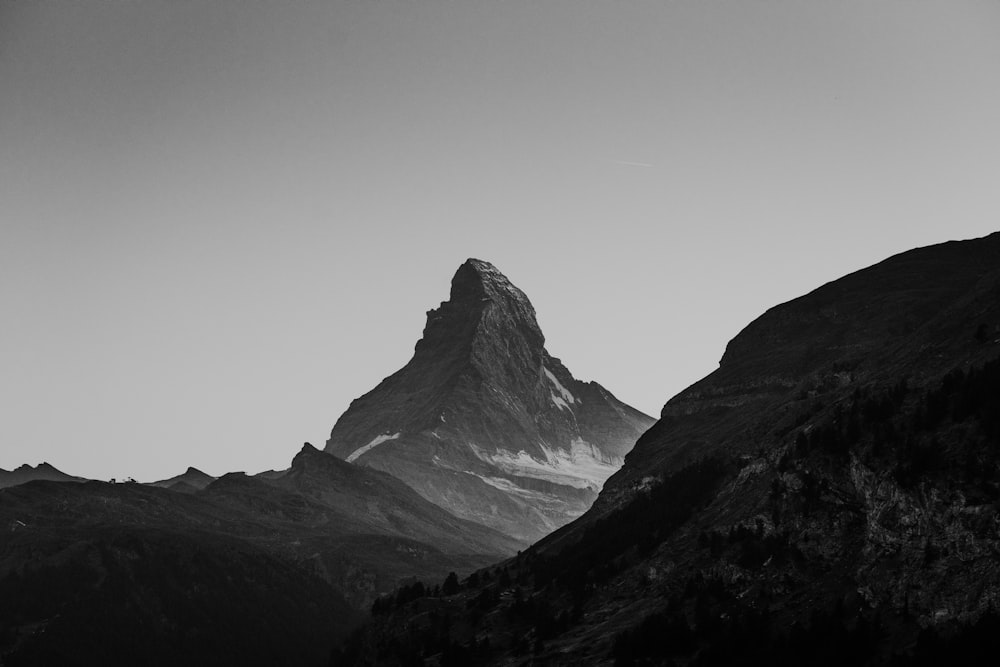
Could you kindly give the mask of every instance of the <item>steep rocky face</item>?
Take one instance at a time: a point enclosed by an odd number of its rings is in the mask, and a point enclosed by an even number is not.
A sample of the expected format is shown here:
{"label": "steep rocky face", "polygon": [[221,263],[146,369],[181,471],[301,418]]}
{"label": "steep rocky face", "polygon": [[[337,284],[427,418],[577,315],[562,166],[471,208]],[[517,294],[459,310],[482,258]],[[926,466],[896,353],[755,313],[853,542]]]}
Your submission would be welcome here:
{"label": "steep rocky face", "polygon": [[618,469],[634,441],[654,420],[621,402],[596,382],[579,382],[546,348],[529,299],[491,264],[471,258],[458,269],[452,281],[450,299],[428,313],[425,329],[410,363],[353,403],[335,424],[325,450],[350,462],[383,470],[405,481],[422,496],[461,517],[481,523],[523,540],[534,540],[582,514],[595,499],[606,478]]}
{"label": "steep rocky face", "polygon": [[[719,369],[666,403],[660,421],[644,434],[589,513],[541,541],[518,557],[468,579],[454,596],[387,606],[366,637],[392,636],[396,654],[384,664],[407,664],[417,647],[442,646],[442,658],[457,651],[480,664],[510,664],[530,658],[536,664],[894,664],[985,664],[994,659],[1000,584],[1000,256],[1000,233],[985,238],[916,249],[831,283],[762,315],[730,342]],[[448,636],[427,620],[460,608],[476,609],[450,624]]]}

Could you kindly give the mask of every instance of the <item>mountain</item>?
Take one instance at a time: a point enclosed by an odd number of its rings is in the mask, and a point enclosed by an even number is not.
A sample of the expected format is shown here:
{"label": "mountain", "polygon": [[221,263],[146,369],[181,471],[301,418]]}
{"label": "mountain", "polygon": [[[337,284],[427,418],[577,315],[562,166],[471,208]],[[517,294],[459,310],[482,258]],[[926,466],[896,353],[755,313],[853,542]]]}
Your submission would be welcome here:
{"label": "mountain", "polygon": [[203,489],[213,482],[216,478],[209,475],[193,467],[189,467],[184,473],[167,479],[149,483],[149,485],[164,488],[169,488],[178,491],[189,493]]}
{"label": "mountain", "polygon": [[717,370],[666,402],[659,421],[641,437],[588,513],[515,557],[452,583],[445,595],[397,595],[378,603],[372,624],[341,649],[335,664],[360,664],[377,652],[380,664],[417,664],[424,656],[441,664],[501,664],[876,665],[990,664],[998,651],[1000,584],[1000,458],[1000,235],[907,251],[767,311],[731,340]]}
{"label": "mountain", "polygon": [[76,482],[85,481],[84,479],[66,474],[45,462],[33,467],[25,463],[12,471],[0,470],[0,488],[10,487],[36,480],[61,481],[72,481]]}
{"label": "mountain", "polygon": [[521,540],[534,541],[583,513],[597,496],[606,478],[616,471],[638,437],[654,420],[619,401],[597,382],[579,382],[559,360],[548,353],[530,300],[490,263],[470,258],[454,274],[449,300],[427,313],[427,323],[410,362],[353,403],[334,425],[325,450],[347,461],[384,471],[404,481],[425,498],[459,516],[494,528]]}

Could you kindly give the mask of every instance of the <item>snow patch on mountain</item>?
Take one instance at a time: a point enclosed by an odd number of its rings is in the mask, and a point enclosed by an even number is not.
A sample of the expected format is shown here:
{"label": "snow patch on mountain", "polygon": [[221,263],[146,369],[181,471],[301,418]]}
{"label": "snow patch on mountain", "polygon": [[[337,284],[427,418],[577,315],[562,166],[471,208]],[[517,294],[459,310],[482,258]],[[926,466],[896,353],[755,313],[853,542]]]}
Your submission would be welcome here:
{"label": "snow patch on mountain", "polygon": [[544,443],[538,443],[545,460],[531,456],[524,450],[514,453],[498,449],[492,453],[485,451],[470,442],[470,447],[478,458],[497,467],[504,473],[548,481],[577,488],[588,488],[599,492],[605,481],[624,464],[622,458],[606,456],[595,446],[578,437],[570,441],[568,449],[558,448],[551,448]]}
{"label": "snow patch on mountain", "polygon": [[564,399],[550,392],[550,396],[552,401],[554,405],[561,410],[571,410],[571,409]]}
{"label": "snow patch on mountain", "polygon": [[501,477],[487,476],[466,470],[467,473],[476,477],[488,485],[506,492],[515,494],[527,497],[541,495],[521,487],[509,480]]}
{"label": "snow patch on mountain", "polygon": [[387,441],[394,440],[400,437],[401,433],[399,432],[391,435],[385,434],[377,436],[367,444],[359,448],[350,454],[345,460],[350,463],[353,462],[361,456],[377,446]]}
{"label": "snow patch on mountain", "polygon": [[566,403],[573,404],[577,402],[577,400],[570,391],[563,386],[549,369],[543,366],[542,369],[547,378],[554,384],[556,389]]}

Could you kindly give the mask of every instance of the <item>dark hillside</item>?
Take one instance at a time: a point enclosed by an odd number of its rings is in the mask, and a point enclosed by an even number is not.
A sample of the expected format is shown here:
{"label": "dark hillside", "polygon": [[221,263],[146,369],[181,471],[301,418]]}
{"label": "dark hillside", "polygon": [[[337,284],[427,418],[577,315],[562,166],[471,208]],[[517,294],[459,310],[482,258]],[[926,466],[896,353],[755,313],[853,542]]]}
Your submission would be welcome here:
{"label": "dark hillside", "polygon": [[185,492],[139,484],[29,482],[0,491],[0,661],[11,665],[92,664],[323,664],[335,642],[360,621],[359,608],[367,608],[377,596],[415,577],[440,577],[452,569],[475,569],[516,551],[518,542],[482,526],[461,520],[419,497],[411,488],[385,474],[350,465],[307,445],[284,475],[257,478],[238,473],[225,475],[201,490],[192,487]]}

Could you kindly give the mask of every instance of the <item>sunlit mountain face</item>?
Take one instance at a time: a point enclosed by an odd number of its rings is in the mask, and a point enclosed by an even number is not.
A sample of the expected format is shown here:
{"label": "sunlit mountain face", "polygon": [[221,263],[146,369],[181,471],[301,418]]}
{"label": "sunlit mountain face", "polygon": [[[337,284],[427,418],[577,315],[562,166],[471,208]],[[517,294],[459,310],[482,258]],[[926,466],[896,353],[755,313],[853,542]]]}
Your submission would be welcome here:
{"label": "sunlit mountain face", "polygon": [[325,450],[355,464],[383,470],[405,481],[425,498],[461,517],[476,521],[520,539],[534,541],[581,515],[596,498],[606,479],[619,469],[636,439],[654,422],[651,418],[621,402],[597,382],[580,382],[547,349],[528,297],[490,263],[471,258],[458,269],[452,281],[450,299],[427,314],[427,323],[410,363],[353,403],[335,424]]}

